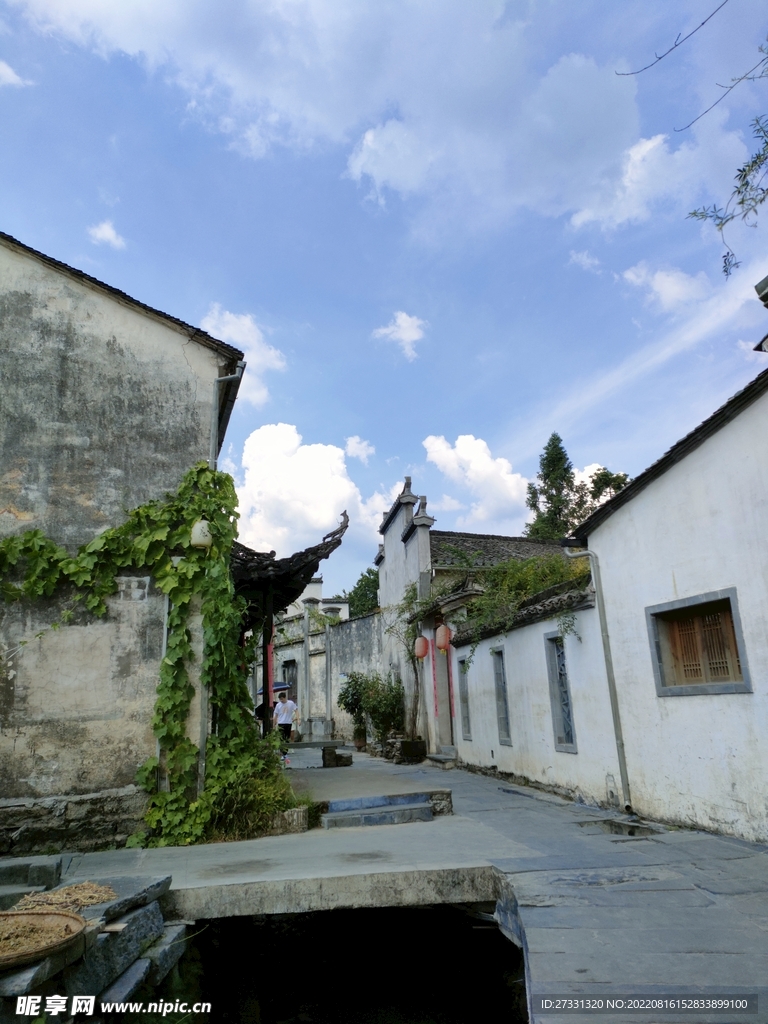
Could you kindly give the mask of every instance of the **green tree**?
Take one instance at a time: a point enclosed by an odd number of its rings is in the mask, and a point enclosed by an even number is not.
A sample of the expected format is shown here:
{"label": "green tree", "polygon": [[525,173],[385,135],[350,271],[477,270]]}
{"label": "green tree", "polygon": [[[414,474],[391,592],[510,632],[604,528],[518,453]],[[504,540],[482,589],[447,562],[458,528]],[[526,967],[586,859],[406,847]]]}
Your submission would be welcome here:
{"label": "green tree", "polygon": [[573,516],[572,510],[575,486],[574,469],[559,435],[553,432],[546,444],[539,460],[539,472],[535,481],[528,484],[526,505],[534,514],[534,519],[526,527],[526,535],[532,538],[544,540],[554,540],[562,538],[569,532]]}
{"label": "green tree", "polygon": [[376,610],[378,606],[379,573],[377,569],[367,568],[360,576],[351,591],[343,591],[343,598],[349,601],[349,613],[352,618],[368,614]]}
{"label": "green tree", "polygon": [[622,473],[614,473],[601,466],[593,475],[590,482],[576,482],[574,469],[558,433],[553,433],[547,441],[539,461],[539,472],[535,481],[528,484],[526,505],[534,514],[534,518],[526,527],[525,533],[528,537],[541,540],[559,540],[571,533],[573,529],[596,509],[599,504],[611,497],[627,484],[629,477]]}

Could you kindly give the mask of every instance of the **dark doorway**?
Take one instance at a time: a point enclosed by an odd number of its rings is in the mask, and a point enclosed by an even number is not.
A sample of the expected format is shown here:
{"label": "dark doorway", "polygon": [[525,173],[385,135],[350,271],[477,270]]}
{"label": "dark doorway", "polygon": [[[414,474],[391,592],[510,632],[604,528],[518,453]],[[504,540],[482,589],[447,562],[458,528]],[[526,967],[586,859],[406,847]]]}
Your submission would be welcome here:
{"label": "dark doorway", "polygon": [[288,660],[283,662],[282,667],[282,681],[288,687],[287,691],[287,698],[298,704],[297,697],[298,673],[297,661],[293,660]]}

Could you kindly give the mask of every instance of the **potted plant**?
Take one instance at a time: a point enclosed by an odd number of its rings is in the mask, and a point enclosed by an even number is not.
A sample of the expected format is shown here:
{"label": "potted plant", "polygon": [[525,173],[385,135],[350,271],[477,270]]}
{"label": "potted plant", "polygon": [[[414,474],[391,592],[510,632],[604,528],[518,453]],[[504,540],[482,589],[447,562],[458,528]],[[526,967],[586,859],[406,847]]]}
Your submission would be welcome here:
{"label": "potted plant", "polygon": [[367,744],[367,735],[365,701],[366,690],[368,685],[368,679],[363,673],[351,672],[347,677],[339,692],[337,703],[341,709],[350,714],[353,720],[353,741],[355,748],[359,751],[364,750]]}

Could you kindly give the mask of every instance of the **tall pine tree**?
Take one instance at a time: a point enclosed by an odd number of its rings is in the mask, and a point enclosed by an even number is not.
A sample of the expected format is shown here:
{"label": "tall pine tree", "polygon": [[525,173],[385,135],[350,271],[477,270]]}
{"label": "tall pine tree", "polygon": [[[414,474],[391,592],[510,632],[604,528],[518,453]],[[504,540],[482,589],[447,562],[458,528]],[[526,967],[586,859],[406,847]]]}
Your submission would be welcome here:
{"label": "tall pine tree", "polygon": [[526,536],[540,540],[559,540],[566,536],[604,501],[611,497],[627,483],[629,478],[626,474],[612,472],[602,467],[593,474],[590,482],[576,482],[573,466],[564,447],[561,437],[553,432],[546,444],[539,461],[539,472],[535,481],[528,484],[526,505],[534,514],[534,518],[526,527]]}

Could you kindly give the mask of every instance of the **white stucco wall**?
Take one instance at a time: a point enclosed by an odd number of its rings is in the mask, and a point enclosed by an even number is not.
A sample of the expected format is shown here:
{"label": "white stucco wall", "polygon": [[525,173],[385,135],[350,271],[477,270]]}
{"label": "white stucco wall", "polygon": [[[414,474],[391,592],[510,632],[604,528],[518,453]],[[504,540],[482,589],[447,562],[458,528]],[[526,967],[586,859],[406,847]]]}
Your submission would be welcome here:
{"label": "white stucco wall", "polygon": [[418,583],[420,567],[419,560],[418,528],[405,544],[402,540],[402,534],[406,524],[406,508],[401,506],[383,537],[384,559],[379,568],[379,592],[382,609],[397,604],[402,601],[406,588],[413,583]]}
{"label": "white stucco wall", "polygon": [[[564,641],[577,753],[556,751],[547,662],[546,636],[558,631],[554,618],[526,626],[480,642],[468,670],[468,682],[471,740],[462,739],[458,661],[471,655],[469,646],[451,650],[455,715],[454,734],[459,757],[466,763],[499,769],[548,786],[558,787],[591,803],[610,804],[619,776],[598,618],[595,608],[576,612],[576,629],[580,639],[569,634]],[[499,743],[492,650],[504,651],[510,723],[511,746]],[[429,657],[425,661],[425,675],[430,685],[430,718],[434,717],[431,693],[431,666]]]}
{"label": "white stucco wall", "polygon": [[404,685],[406,696],[406,719],[409,726],[414,708],[418,707],[417,719],[413,732],[426,737],[427,721],[423,697],[414,703],[414,688],[417,684],[412,667],[402,643],[393,632],[386,631],[398,621],[397,606],[402,602],[408,587],[412,584],[418,585],[420,574],[430,572],[429,551],[429,529],[424,526],[417,527],[405,543],[401,539],[408,520],[405,506],[401,506],[383,536],[384,560],[379,566],[379,595],[381,606],[382,638],[382,658],[379,670],[400,678]]}
{"label": "white stucco wall", "polygon": [[[768,766],[768,625],[766,619],[768,593],[765,512],[768,495],[768,447],[765,443],[768,396],[763,396],[605,521],[588,539],[600,561],[625,739],[633,807],[646,815],[692,824],[765,841],[768,837],[768,801],[764,792]],[[753,693],[657,697],[644,608],[735,586]]]}

